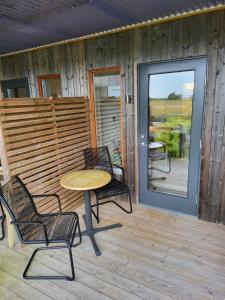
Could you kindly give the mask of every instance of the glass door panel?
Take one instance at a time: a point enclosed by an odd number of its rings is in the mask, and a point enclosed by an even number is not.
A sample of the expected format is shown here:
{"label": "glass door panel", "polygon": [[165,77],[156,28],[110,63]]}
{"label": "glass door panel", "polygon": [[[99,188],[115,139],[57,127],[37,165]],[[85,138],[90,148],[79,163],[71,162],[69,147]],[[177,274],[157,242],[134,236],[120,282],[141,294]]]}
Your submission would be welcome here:
{"label": "glass door panel", "polygon": [[200,171],[201,135],[204,96],[206,67],[206,58],[194,58],[189,59],[150,64],[143,64],[139,66],[139,200],[142,204],[189,214],[193,215],[197,215],[198,210],[199,188]]}
{"label": "glass door panel", "polygon": [[111,158],[113,163],[121,165],[122,164],[121,141],[121,115],[120,92],[120,76],[119,72],[111,72],[106,74],[104,73],[94,74],[93,81],[94,94],[95,112],[96,139],[97,147],[108,146]]}
{"label": "glass door panel", "polygon": [[149,169],[148,176],[149,188],[153,191],[173,194],[186,197],[188,188],[188,172],[190,148],[190,140],[192,121],[192,108],[194,85],[194,71],[185,71],[183,72],[176,72],[160,74],[154,74],[149,76],[149,142],[148,165]]}

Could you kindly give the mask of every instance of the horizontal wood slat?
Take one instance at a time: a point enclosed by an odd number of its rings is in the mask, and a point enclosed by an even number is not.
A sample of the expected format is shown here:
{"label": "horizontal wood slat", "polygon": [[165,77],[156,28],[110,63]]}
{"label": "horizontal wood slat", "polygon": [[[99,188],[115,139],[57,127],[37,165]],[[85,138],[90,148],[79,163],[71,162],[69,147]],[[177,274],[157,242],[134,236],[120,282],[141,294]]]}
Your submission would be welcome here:
{"label": "horizontal wood slat", "polygon": [[[5,180],[17,174],[23,179],[31,193],[39,194],[44,193],[57,193],[61,197],[62,203],[62,207],[64,211],[73,210],[82,202],[82,193],[63,189],[59,184],[60,176],[73,169],[80,169],[84,167],[82,150],[90,146],[91,142],[89,119],[89,109],[88,98],[82,97],[72,98],[44,99],[40,98],[26,99],[9,99],[0,101],[0,110],[1,128],[3,135],[1,143],[4,147],[6,158],[4,164],[8,167],[3,170]],[[53,201],[37,201],[40,213],[47,210],[51,212],[55,210],[56,206]]]}

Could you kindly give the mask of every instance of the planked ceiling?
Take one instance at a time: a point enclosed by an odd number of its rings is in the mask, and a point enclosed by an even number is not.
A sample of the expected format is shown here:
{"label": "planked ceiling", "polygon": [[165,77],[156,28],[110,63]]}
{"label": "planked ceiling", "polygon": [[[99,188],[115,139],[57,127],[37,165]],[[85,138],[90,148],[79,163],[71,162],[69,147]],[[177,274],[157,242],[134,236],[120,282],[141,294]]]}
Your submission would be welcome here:
{"label": "planked ceiling", "polygon": [[94,33],[99,32],[154,19],[207,8],[225,4],[225,0],[37,0],[0,0],[0,54],[12,52],[69,39],[87,35]]}

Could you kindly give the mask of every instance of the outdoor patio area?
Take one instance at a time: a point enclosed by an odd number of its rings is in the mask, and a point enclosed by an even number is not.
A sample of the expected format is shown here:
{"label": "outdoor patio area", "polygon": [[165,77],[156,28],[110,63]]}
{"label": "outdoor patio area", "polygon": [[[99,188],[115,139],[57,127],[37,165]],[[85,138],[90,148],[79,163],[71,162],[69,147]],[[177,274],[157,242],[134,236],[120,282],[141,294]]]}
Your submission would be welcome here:
{"label": "outdoor patio area", "polygon": [[[1,299],[83,299],[87,300],[114,299],[203,299],[224,299],[225,291],[225,253],[224,249],[225,241],[225,226],[206,222],[191,217],[178,215],[135,206],[132,218],[113,205],[109,204],[101,207],[101,226],[122,221],[123,227],[96,235],[96,239],[103,253],[101,257],[95,257],[93,250],[88,239],[84,237],[81,245],[73,249],[73,253],[76,275],[76,281],[23,281],[22,273],[33,250],[33,246],[16,245],[13,249],[8,248],[6,240],[0,243],[0,289]],[[50,251],[49,255],[40,253],[32,268],[35,273],[50,274],[68,273],[70,270],[66,255]],[[81,207],[78,211],[80,216],[83,211]]]}
{"label": "outdoor patio area", "polygon": [[0,300],[141,300],[225,300],[225,110],[224,106],[225,84],[225,0],[156,0],[40,0],[0,1]]}

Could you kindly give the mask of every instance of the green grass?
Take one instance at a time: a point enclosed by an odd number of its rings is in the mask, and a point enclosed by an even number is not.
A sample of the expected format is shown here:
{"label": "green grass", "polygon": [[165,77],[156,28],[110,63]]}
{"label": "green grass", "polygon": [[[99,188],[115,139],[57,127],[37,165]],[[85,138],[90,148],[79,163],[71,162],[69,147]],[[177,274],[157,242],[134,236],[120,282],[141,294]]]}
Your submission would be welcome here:
{"label": "green grass", "polygon": [[159,124],[155,126],[155,128],[160,127],[154,134],[154,140],[164,142],[167,146],[168,152],[171,156],[175,158],[179,157],[180,140],[181,136],[181,132],[185,133],[185,141],[182,145],[184,150],[185,156],[189,154],[189,147],[188,140],[190,132],[191,125],[192,107],[192,100],[190,99],[182,100],[178,99],[174,100],[162,99],[151,99],[150,106],[151,122],[156,122]]}

